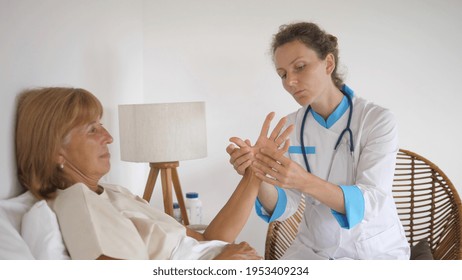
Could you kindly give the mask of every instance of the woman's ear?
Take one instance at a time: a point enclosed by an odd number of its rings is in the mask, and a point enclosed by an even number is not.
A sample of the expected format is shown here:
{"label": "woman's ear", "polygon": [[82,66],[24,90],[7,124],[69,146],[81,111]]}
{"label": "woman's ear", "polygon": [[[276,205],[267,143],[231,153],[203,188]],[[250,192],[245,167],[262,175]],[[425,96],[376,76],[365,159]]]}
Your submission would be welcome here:
{"label": "woman's ear", "polygon": [[325,59],[326,63],[326,74],[331,75],[333,72],[336,66],[336,63],[334,55],[331,53],[329,53],[326,57]]}
{"label": "woman's ear", "polygon": [[56,163],[59,165],[63,165],[65,162],[65,155],[64,157],[65,152],[63,148],[60,148],[58,152],[57,159],[56,158]]}

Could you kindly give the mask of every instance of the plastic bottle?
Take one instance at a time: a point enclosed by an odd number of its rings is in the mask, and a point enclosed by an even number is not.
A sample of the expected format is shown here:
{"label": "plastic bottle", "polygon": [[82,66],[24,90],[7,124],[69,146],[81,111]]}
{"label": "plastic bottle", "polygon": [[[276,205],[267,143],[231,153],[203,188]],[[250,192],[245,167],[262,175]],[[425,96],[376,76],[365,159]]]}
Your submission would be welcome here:
{"label": "plastic bottle", "polygon": [[174,202],[173,205],[173,216],[178,222],[182,223],[182,219],[181,212],[179,205],[177,202]]}
{"label": "plastic bottle", "polygon": [[190,192],[186,193],[186,208],[189,220],[190,225],[198,225],[202,223],[202,203],[199,199],[199,194],[195,192]]}

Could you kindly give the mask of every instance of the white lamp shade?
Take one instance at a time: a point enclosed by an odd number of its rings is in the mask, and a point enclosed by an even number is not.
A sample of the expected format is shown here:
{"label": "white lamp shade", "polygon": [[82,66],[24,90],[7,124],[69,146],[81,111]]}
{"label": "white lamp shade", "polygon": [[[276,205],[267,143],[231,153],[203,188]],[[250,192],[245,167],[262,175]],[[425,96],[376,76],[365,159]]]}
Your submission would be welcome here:
{"label": "white lamp shade", "polygon": [[125,161],[136,162],[167,162],[178,161],[202,158],[207,156],[207,147],[205,113],[205,102],[185,102],[181,103],[140,104],[128,105],[118,105],[121,159]]}

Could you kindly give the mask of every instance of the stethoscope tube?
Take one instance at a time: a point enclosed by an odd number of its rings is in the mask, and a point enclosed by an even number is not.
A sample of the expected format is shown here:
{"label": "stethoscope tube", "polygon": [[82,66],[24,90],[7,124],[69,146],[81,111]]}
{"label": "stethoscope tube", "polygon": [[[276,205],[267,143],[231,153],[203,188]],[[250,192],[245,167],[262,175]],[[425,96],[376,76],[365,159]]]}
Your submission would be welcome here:
{"label": "stethoscope tube", "polygon": [[[353,135],[351,130],[350,127],[352,117],[353,107],[352,98],[346,93],[342,91],[341,91],[347,99],[349,104],[349,114],[347,124],[345,128],[340,134],[340,135],[337,140],[334,150],[336,150],[340,143],[343,136],[346,132],[348,132],[350,137],[350,152],[353,153],[354,151]],[[304,133],[305,125],[308,114],[311,110],[311,106],[309,105],[304,114],[302,121],[300,132],[300,138],[301,148],[306,168],[309,173],[311,173],[311,170],[308,161],[304,143]]]}

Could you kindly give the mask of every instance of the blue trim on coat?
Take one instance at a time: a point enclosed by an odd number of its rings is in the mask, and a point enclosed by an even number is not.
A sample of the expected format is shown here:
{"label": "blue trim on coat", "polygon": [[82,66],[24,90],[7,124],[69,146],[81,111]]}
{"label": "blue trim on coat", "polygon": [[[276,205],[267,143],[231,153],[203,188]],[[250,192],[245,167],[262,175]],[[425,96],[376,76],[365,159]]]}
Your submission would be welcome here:
{"label": "blue trim on coat", "polygon": [[285,211],[287,204],[287,197],[285,192],[282,188],[275,186],[276,189],[278,193],[278,200],[277,200],[275,208],[272,215],[270,216],[264,213],[263,212],[263,207],[261,203],[258,198],[256,199],[255,203],[255,207],[257,215],[265,221],[269,223],[273,221],[282,216],[282,215]]}
{"label": "blue trim on coat", "polygon": [[[288,153],[291,154],[302,154],[302,147],[300,146],[290,146],[288,150]],[[305,150],[306,154],[316,154],[316,147],[314,146],[305,146]]]}
{"label": "blue trim on coat", "polygon": [[[335,110],[328,116],[327,120],[326,120],[320,115],[313,110],[311,110],[311,112],[315,120],[322,126],[328,129],[334,125],[343,115],[348,109],[349,108],[349,104],[348,100],[346,96],[343,96],[342,100]],[[343,92],[352,98],[354,96],[354,92],[352,89],[345,85],[343,85],[342,90]]]}
{"label": "blue trim on coat", "polygon": [[351,229],[362,221],[364,217],[365,207],[365,203],[363,194],[359,188],[355,185],[350,186],[340,186],[341,190],[342,188],[345,204],[345,213],[347,214],[342,214],[336,211],[331,209],[331,211],[337,221],[341,227],[347,229]]}

